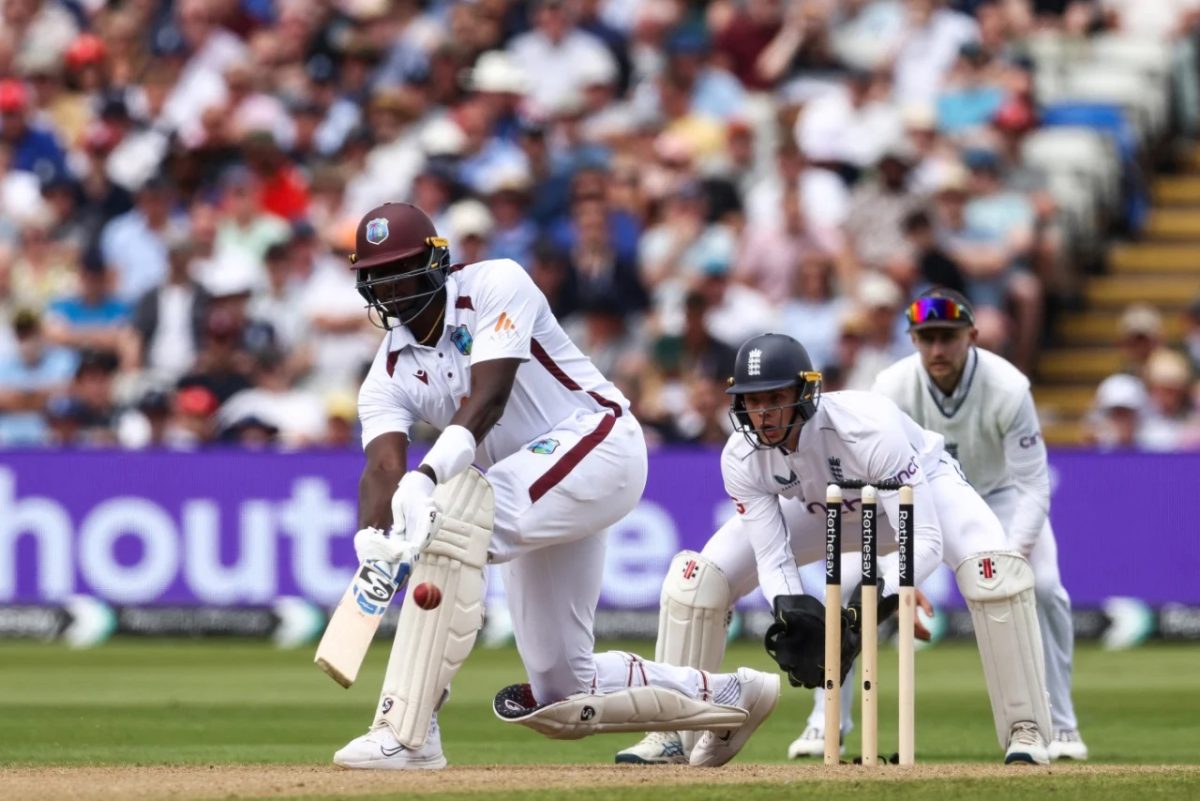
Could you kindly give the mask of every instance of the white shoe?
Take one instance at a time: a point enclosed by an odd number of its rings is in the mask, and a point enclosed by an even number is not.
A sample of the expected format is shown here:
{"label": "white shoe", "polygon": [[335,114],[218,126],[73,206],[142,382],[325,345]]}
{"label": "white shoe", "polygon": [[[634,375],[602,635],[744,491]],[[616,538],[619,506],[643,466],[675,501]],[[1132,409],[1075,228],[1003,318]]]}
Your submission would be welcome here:
{"label": "white shoe", "polygon": [[676,732],[650,732],[638,743],[617,753],[615,759],[616,764],[658,765],[663,764],[688,764],[688,759],[680,735]]}
{"label": "white shoe", "polygon": [[1005,764],[1034,764],[1045,765],[1049,764],[1050,758],[1044,741],[1036,725],[1032,722],[1025,721],[1014,723],[1010,731],[1009,741],[1004,760]]}
{"label": "white shoe", "polygon": [[1088,757],[1088,749],[1077,730],[1056,730],[1048,748],[1049,757],[1053,760],[1066,759],[1077,761],[1086,761]]}
{"label": "white shoe", "polygon": [[412,750],[399,743],[389,725],[382,723],[352,741],[334,754],[333,763],[343,768],[389,770],[441,769],[448,765],[440,743],[440,732],[435,718],[425,744],[418,749]]}
{"label": "white shoe", "polygon": [[739,668],[736,673],[740,688],[740,697],[736,705],[748,711],[747,720],[738,728],[703,732],[690,754],[689,763],[693,766],[715,767],[726,764],[739,752],[756,729],[766,720],[777,704],[780,693],[780,680],[777,674],[758,671],[747,668]]}
{"label": "white shoe", "polygon": [[[790,744],[787,754],[789,759],[796,759],[808,757],[824,757],[824,733],[823,728],[809,725],[801,735]],[[844,755],[845,751],[844,737],[840,737],[839,753]]]}

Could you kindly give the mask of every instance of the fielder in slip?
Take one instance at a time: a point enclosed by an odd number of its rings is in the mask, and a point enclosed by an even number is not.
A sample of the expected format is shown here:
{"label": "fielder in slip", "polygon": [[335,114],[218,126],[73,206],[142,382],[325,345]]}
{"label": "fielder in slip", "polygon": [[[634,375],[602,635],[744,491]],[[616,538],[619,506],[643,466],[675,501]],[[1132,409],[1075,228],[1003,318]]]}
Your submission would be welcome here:
{"label": "fielder in slip", "polygon": [[[795,686],[818,687],[823,681],[824,607],[803,591],[797,565],[825,559],[826,483],[859,481],[911,485],[914,498],[913,560],[916,584],[924,580],[940,561],[950,566],[971,609],[999,741],[1008,763],[1046,763],[1050,724],[1041,647],[1034,604],[1032,571],[1025,557],[1010,550],[999,521],[963,477],[955,460],[944,451],[942,436],[922,429],[886,398],[867,392],[820,392],[821,376],[798,341],[784,335],[766,334],[748,340],[739,350],[729,390],[735,427],[722,455],[722,476],[737,513],[715,533],[700,553],[686,552],[677,555],[663,584],[656,660],[716,669],[723,655],[728,612],[733,603],[758,585],[784,626],[768,645]],[[689,746],[688,737],[657,731],[617,755],[617,761],[650,764],[678,762]],[[879,491],[878,551],[894,551],[899,504],[897,491]],[[842,504],[844,548],[859,549],[860,498],[856,492],[847,494]],[[881,621],[897,607],[898,571],[895,561],[881,569],[878,617]],[[843,615],[843,643],[857,642],[856,614]],[[841,662],[844,681],[853,654],[843,649]]]}
{"label": "fielder in slip", "polygon": [[947,450],[955,455],[968,479],[1003,524],[1011,547],[1029,559],[1032,568],[1045,660],[1053,729],[1049,750],[1051,758],[1087,759],[1087,748],[1079,733],[1070,691],[1074,634],[1070,600],[1059,575],[1056,540],[1049,520],[1050,486],[1047,456],[1028,379],[1002,357],[975,347],[974,311],[967,300],[956,292],[935,288],[915,299],[906,312],[917,352],[880,373],[872,389],[891,398],[920,425],[945,436]]}
{"label": "fielder in slip", "polygon": [[[493,705],[498,718],[569,740],[602,731],[703,730],[692,764],[716,766],[730,760],[773,709],[779,694],[779,676],[743,668],[726,674],[651,662],[625,652],[594,653],[593,624],[604,560],[605,529],[631,511],[644,489],[647,467],[645,440],[625,398],[568,339],[524,269],[509,259],[451,266],[448,247],[424,212],[409,204],[389,203],[370,211],[359,223],[352,263],[360,293],[387,332],[358,397],[366,461],[360,484],[360,531],[354,539],[360,561],[408,566],[417,555],[376,713],[369,730],[337,752],[333,762],[344,767],[390,769],[440,768],[446,766],[436,714],[483,621],[483,565],[501,562],[516,639],[529,681],[500,690]],[[408,431],[420,419],[442,431],[419,467],[407,470]]]}

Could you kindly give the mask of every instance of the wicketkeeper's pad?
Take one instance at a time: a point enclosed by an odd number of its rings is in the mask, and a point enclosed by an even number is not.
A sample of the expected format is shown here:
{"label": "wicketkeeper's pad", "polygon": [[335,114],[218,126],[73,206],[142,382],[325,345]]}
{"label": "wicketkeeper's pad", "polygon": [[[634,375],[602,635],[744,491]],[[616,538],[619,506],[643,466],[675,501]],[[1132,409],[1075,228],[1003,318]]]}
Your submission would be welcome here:
{"label": "wicketkeeper's pad", "polygon": [[579,693],[559,702],[538,706],[528,684],[515,684],[501,690],[494,699],[494,712],[502,721],[524,725],[552,739],[578,739],[597,733],[620,732],[675,731],[736,728],[746,721],[749,713],[739,707],[712,703],[691,698],[675,690],[653,686],[632,687],[605,694]]}
{"label": "wicketkeeper's pad", "polygon": [[971,555],[954,569],[958,587],[969,607],[991,702],[996,731],[1001,747],[1006,747],[1012,725],[1023,720],[1037,724],[1045,741],[1050,742],[1051,723],[1045,677],[1044,655],[1036,609],[1033,571],[1028,561],[1016,552],[985,552]]}
{"label": "wicketkeeper's pad", "polygon": [[[491,486],[479,470],[471,467],[436,488],[433,498],[442,516],[441,527],[421,554],[409,580],[409,594],[402,607],[387,670],[377,720],[389,723],[401,744],[416,750],[425,743],[433,713],[453,678],[469,654],[483,622],[485,585],[484,572],[494,521],[494,498]],[[420,589],[426,599],[440,594],[440,601],[428,608],[421,608],[413,597]]]}

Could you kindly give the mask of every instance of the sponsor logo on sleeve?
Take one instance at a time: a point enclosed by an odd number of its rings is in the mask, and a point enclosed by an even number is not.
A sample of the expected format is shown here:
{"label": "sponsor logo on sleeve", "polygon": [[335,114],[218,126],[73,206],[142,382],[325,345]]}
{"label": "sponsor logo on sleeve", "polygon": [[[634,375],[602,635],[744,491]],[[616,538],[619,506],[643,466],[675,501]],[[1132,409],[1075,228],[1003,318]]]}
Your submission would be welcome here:
{"label": "sponsor logo on sleeve", "polygon": [[1019,439],[1019,446],[1024,449],[1035,447],[1039,441],[1041,436],[1040,431],[1028,436],[1024,436]]}

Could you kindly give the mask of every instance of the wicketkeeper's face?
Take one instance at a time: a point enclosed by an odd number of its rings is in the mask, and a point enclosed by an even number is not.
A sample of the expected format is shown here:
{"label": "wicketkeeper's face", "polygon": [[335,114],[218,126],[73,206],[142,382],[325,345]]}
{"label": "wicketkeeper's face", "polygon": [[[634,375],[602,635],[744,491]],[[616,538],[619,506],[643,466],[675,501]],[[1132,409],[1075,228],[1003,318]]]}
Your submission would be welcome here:
{"label": "wicketkeeper's face", "polygon": [[797,401],[797,388],[793,386],[783,389],[746,393],[743,397],[746,410],[761,442],[766,445],[780,445],[789,434],[788,428],[794,418],[796,412],[795,405]]}

